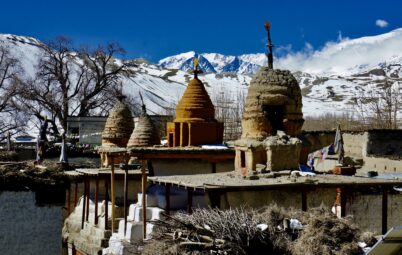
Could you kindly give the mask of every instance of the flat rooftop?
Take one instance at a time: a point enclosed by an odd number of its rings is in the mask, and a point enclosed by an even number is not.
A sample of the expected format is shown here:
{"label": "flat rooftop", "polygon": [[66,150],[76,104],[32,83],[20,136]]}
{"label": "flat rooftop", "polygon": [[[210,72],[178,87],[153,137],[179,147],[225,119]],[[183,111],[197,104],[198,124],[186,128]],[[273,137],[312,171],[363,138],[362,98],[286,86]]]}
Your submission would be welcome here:
{"label": "flat rooftop", "polygon": [[304,177],[300,176],[281,176],[273,178],[263,174],[259,175],[259,179],[255,180],[245,179],[234,172],[228,172],[226,173],[205,174],[185,175],[160,176],[148,177],[148,180],[154,183],[165,185],[168,184],[185,188],[189,188],[205,190],[223,190],[230,191],[253,190],[258,190],[275,189],[287,187],[293,187],[297,188],[306,187],[326,187],[381,186],[389,186],[402,185],[402,179],[385,179],[356,176],[347,176],[328,174],[321,174],[313,176],[308,176]]}

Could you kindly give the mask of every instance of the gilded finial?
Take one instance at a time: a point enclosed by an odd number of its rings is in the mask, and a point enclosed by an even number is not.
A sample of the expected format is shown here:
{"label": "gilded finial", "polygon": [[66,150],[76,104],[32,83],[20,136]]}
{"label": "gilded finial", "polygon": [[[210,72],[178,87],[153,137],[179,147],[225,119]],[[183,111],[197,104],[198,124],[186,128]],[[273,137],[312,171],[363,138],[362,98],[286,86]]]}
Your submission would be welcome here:
{"label": "gilded finial", "polygon": [[194,72],[194,78],[196,79],[198,78],[198,74],[203,72],[202,71],[202,70],[197,69],[199,68],[199,61],[198,57],[194,57],[193,59],[194,67],[193,74]]}
{"label": "gilded finial", "polygon": [[268,59],[268,67],[269,69],[273,69],[273,49],[274,45],[272,43],[270,33],[271,24],[267,21],[265,21],[264,26],[267,32],[267,39],[268,37],[267,47],[269,51],[266,55],[267,55]]}

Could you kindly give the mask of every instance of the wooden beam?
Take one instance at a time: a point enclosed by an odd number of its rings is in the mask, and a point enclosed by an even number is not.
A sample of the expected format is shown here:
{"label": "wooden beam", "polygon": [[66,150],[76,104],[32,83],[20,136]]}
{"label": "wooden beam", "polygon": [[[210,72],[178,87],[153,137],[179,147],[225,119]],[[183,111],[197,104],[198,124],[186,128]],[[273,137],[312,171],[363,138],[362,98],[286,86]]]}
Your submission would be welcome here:
{"label": "wooden beam", "polygon": [[106,177],[104,181],[105,189],[105,220],[104,224],[105,226],[105,230],[109,229],[108,228],[108,209],[109,195],[108,188],[109,190],[108,180]]}
{"label": "wooden beam", "polygon": [[307,192],[306,190],[302,190],[301,192],[302,200],[302,211],[307,211]]}
{"label": "wooden beam", "polygon": [[211,208],[215,208],[220,209],[221,207],[221,193],[220,191],[216,191],[208,190],[210,191],[206,191],[208,195],[210,202],[210,204]]}
{"label": "wooden beam", "polygon": [[114,165],[114,158],[112,155],[111,160],[111,207],[112,205],[111,212],[111,227],[112,233],[114,232],[115,228],[115,184]]}
{"label": "wooden beam", "polygon": [[128,197],[128,160],[129,159],[125,158],[125,167],[124,172],[125,170],[124,177],[124,213],[124,235],[126,234],[127,224],[127,215]]}
{"label": "wooden beam", "polygon": [[69,186],[67,190],[67,210],[68,214],[66,215],[70,215],[71,209],[71,186]]}
{"label": "wooden beam", "polygon": [[187,211],[190,215],[192,213],[193,201],[193,190],[194,189],[191,188],[187,189]]}
{"label": "wooden beam", "polygon": [[74,206],[77,206],[78,198],[78,184],[79,183],[75,182],[75,187],[74,202]]}
{"label": "wooden beam", "polygon": [[388,229],[387,225],[388,213],[388,188],[385,186],[383,186],[382,195],[382,234],[384,234],[386,233]]}
{"label": "wooden beam", "polygon": [[341,205],[340,203],[341,207],[341,217],[345,217],[346,215],[346,208],[347,196],[347,192],[346,188],[340,188],[339,191],[340,189]]}
{"label": "wooden beam", "polygon": [[86,221],[89,221],[89,208],[90,192],[90,180],[91,179],[87,178],[87,192],[86,207]]}
{"label": "wooden beam", "polygon": [[98,211],[99,195],[99,175],[96,176],[95,191],[95,205],[94,220],[94,224],[97,225],[98,223]]}
{"label": "wooden beam", "polygon": [[212,161],[216,161],[216,162],[230,159],[234,159],[235,157],[234,153],[230,152],[226,153],[218,153],[214,154],[208,153],[176,153],[165,153],[161,152],[147,153],[137,153],[133,152],[132,155],[134,156],[141,157],[145,159],[173,159],[171,158],[178,159],[200,159]]}
{"label": "wooden beam", "polygon": [[167,184],[165,187],[165,196],[166,204],[165,211],[167,215],[170,215],[170,206],[171,208],[170,202],[171,184]]}
{"label": "wooden beam", "polygon": [[216,162],[212,162],[211,165],[212,163],[212,173],[216,173]]}
{"label": "wooden beam", "polygon": [[86,177],[84,177],[84,190],[82,200],[82,220],[81,229],[83,229],[84,228],[85,214],[86,199],[87,187]]}
{"label": "wooden beam", "polygon": [[146,160],[142,160],[141,163],[142,182],[142,209],[143,227],[143,238],[145,241],[146,237],[146,219],[147,215],[146,211],[147,207],[146,198],[146,186],[147,182],[146,169]]}

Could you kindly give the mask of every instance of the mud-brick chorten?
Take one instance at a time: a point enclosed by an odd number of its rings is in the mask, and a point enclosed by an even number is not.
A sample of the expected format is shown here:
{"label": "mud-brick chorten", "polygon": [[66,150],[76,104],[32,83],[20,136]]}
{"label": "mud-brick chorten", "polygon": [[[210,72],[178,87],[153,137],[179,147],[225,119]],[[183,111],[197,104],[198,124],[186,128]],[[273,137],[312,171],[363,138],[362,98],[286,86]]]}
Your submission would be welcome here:
{"label": "mud-brick chorten", "polygon": [[198,78],[198,73],[202,73],[198,68],[198,59],[194,58],[194,78],[189,83],[185,91],[176,108],[176,117],[174,121],[167,123],[168,146],[171,147],[195,146],[205,144],[215,144],[222,143],[223,137],[223,123],[218,122],[215,118],[215,110],[211,100],[202,82]]}
{"label": "mud-brick chorten", "polygon": [[297,81],[289,70],[270,69],[269,67],[262,67],[256,75],[252,78],[246,99],[245,108],[242,121],[242,138],[253,138],[262,140],[269,136],[276,135],[278,130],[282,130],[288,135],[294,136],[300,134],[303,123],[302,100],[301,91]]}
{"label": "mud-brick chorten", "polygon": [[119,147],[126,147],[127,143],[134,128],[134,123],[133,119],[132,114],[128,106],[124,101],[124,97],[120,96],[117,103],[112,109],[109,114],[108,118],[107,118],[104,130],[102,134],[102,146]]}
{"label": "mud-brick chorten", "polygon": [[142,112],[140,116],[137,124],[134,129],[133,133],[132,133],[127,145],[127,148],[138,147],[147,147],[160,144],[160,138],[157,130],[150,116],[147,114],[145,106],[143,102],[142,108]]}
{"label": "mud-brick chorten", "polygon": [[270,31],[270,25],[267,21],[265,25],[268,35],[268,67],[262,67],[252,79],[250,85],[246,99],[245,105],[245,109],[242,120],[242,137],[235,142],[236,155],[235,160],[235,169],[243,176],[254,173],[258,170],[269,170],[273,171],[298,169],[301,147],[301,140],[295,136],[300,135],[302,126],[304,122],[302,110],[302,101],[301,90],[296,80],[289,70],[283,70],[273,69],[273,59],[272,50],[273,46],[271,42]]}

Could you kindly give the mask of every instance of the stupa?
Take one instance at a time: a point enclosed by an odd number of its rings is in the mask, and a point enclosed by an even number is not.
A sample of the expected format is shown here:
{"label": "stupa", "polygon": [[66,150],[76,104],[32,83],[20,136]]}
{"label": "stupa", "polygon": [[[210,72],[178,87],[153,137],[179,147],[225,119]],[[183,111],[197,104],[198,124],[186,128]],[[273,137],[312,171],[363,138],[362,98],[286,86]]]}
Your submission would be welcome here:
{"label": "stupa", "polygon": [[220,144],[223,140],[223,123],[219,122],[215,119],[215,110],[211,100],[202,82],[198,78],[198,74],[202,72],[198,68],[198,59],[194,57],[194,78],[189,83],[183,95],[176,108],[176,117],[173,122],[167,123],[168,147],[175,147],[194,146],[206,144]]}
{"label": "stupa", "polygon": [[[147,113],[145,104],[142,102],[142,112],[140,116],[137,124],[127,144],[127,148],[138,147],[147,147],[155,145],[160,145],[160,138],[157,130],[151,118]],[[143,101],[141,94],[140,95],[142,101]]]}
{"label": "stupa", "polygon": [[[130,136],[133,131],[134,127],[134,123],[133,119],[132,114],[128,106],[124,101],[125,96],[119,96],[118,101],[111,110],[108,117],[106,121],[104,130],[102,134],[102,147],[126,147],[129,140]],[[103,166],[111,165],[107,158],[106,154],[101,153],[101,161]]]}
{"label": "stupa", "polygon": [[252,79],[250,85],[246,99],[245,108],[242,120],[242,135],[241,139],[235,142],[236,154],[235,167],[241,174],[245,175],[252,171],[256,171],[257,165],[261,168],[268,170],[276,170],[297,169],[298,167],[301,147],[301,140],[295,137],[301,133],[301,129],[304,122],[302,110],[302,101],[301,90],[297,81],[290,71],[286,70],[273,69],[273,59],[272,50],[273,46],[271,42],[270,31],[270,25],[267,21],[265,25],[268,35],[268,66],[262,67]]}

